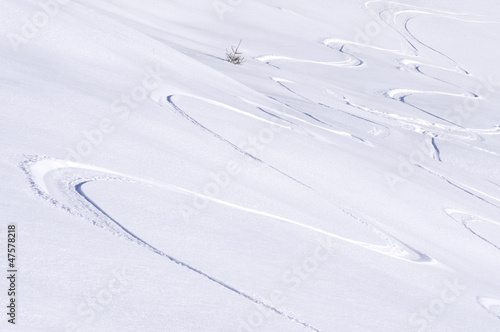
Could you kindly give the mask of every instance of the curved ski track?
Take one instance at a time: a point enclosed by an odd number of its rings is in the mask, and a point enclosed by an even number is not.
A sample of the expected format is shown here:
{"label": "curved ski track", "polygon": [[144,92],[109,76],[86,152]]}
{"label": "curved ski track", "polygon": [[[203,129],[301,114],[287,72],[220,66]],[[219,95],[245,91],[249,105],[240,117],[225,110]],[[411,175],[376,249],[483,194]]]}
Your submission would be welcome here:
{"label": "curved ski track", "polygon": [[[86,219],[96,226],[107,230],[120,237],[124,238],[150,250],[156,254],[166,258],[172,262],[190,270],[195,273],[250,301],[311,330],[319,332],[320,330],[296,318],[273,306],[228,284],[223,281],[160,250],[142,239],[137,235],[133,233],[103,210],[98,204],[85,194],[82,186],[93,181],[123,181],[155,185],[176,192],[204,196],[172,185],[163,185],[146,180],[131,177],[101,168],[76,163],[37,156],[31,156],[20,166],[28,177],[33,191],[40,197],[48,201],[55,206],[64,210],[73,215]],[[54,198],[49,187],[52,184],[44,182],[51,172],[56,172],[55,185],[58,194],[62,194],[69,200],[65,203]]]}

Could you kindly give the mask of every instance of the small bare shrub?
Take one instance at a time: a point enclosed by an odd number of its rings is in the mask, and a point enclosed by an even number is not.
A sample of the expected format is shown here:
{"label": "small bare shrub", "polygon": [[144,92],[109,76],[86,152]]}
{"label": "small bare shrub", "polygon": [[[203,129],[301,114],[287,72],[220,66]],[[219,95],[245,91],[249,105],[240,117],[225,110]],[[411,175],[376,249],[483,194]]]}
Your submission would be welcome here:
{"label": "small bare shrub", "polygon": [[238,51],[239,48],[241,44],[242,40],[241,39],[237,47],[235,49],[232,45],[231,47],[231,51],[228,51],[226,48],[226,59],[227,61],[236,65],[241,65],[245,62],[244,57],[243,57],[241,52]]}

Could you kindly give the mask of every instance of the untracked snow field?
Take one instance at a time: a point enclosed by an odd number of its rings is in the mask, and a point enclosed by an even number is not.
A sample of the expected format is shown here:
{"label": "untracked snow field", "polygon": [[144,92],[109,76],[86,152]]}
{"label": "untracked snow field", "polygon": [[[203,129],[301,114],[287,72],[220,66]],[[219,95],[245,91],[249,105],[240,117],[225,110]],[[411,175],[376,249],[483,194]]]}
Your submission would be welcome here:
{"label": "untracked snow field", "polygon": [[[400,2],[355,0],[0,0],[0,308],[0,331],[218,331],[325,331],[455,331],[500,332],[500,3],[490,0],[409,0]],[[245,63],[237,66],[226,61],[226,52],[239,44]]]}

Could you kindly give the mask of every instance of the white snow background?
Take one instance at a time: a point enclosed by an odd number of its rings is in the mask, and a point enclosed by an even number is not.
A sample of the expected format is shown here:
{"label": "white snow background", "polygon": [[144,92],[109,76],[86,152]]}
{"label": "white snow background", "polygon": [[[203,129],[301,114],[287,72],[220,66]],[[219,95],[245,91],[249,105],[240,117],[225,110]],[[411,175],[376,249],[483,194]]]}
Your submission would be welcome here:
{"label": "white snow background", "polygon": [[[6,225],[17,223],[17,325],[7,323],[7,278],[0,281],[0,331],[496,331],[500,329],[500,4],[490,0],[467,1],[249,0],[18,0],[0,0],[0,249],[0,271],[7,270]],[[241,67],[225,61],[225,51],[240,42],[245,62]]]}

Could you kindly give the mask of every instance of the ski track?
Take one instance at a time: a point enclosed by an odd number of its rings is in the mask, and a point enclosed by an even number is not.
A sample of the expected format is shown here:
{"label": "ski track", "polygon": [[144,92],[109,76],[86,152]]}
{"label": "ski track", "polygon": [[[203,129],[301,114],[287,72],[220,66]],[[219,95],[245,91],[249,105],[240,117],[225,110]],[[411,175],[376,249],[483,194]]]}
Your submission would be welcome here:
{"label": "ski track", "polygon": [[[201,276],[246,299],[298,324],[311,330],[319,332],[320,330],[311,325],[296,318],[275,307],[264,302],[208,274],[203,271],[169,255],[158,249],[130,231],[104,211],[99,205],[86,195],[83,189],[84,185],[93,181],[121,181],[150,184],[154,184],[149,181],[127,176],[101,168],[65,161],[61,161],[43,157],[28,157],[21,167],[28,177],[31,188],[38,196],[48,201],[53,205],[60,208],[73,215],[86,219],[94,225],[107,230],[120,237],[124,238],[150,250],[155,253]],[[40,180],[45,178],[49,172],[56,172],[62,176],[70,175],[69,179],[61,177],[59,187],[73,204],[67,205],[53,198],[50,193],[45,191],[48,187],[46,183],[39,184]],[[177,187],[168,185],[168,189],[179,192],[188,193],[188,191]],[[95,173],[100,175],[88,176],[78,175],[79,171]],[[32,170],[40,163],[47,163],[41,169]],[[66,173],[63,169],[71,169],[70,174]],[[33,174],[41,171],[42,174]]]}
{"label": "ski track", "polygon": [[[350,239],[289,219],[274,215],[261,211],[251,209],[172,185],[156,183],[148,180],[128,176],[104,169],[77,163],[36,156],[28,157],[21,167],[28,177],[30,185],[36,195],[72,214],[91,221],[94,225],[111,230],[119,235],[125,235],[130,239],[131,234],[121,225],[110,217],[95,204],[95,210],[89,208],[89,204],[81,204],[81,195],[87,202],[91,199],[83,194],[82,186],[88,182],[110,180],[142,183],[160,187],[178,193],[202,197],[216,203],[257,215],[271,218],[284,223],[296,226],[358,246],[390,257],[416,263],[427,263],[436,264],[437,262],[408,245],[396,239],[342,207],[337,208],[366,227],[386,242],[387,246],[376,245]],[[55,171],[63,178],[67,172],[72,177],[71,181],[59,180],[59,184],[55,190],[50,190],[46,183],[48,174]],[[70,203],[64,203],[55,198],[55,194],[68,199]],[[91,171],[98,174],[81,176],[82,170]],[[100,220],[100,214],[104,215],[109,221]]]}
{"label": "ski track", "polygon": [[[452,127],[442,124],[435,123],[425,120],[417,118],[411,118],[370,108],[366,106],[355,103],[346,98],[342,101],[349,106],[375,115],[384,118],[393,122],[394,126],[409,131],[411,131],[426,135],[443,140],[447,140],[464,144],[464,141],[485,141],[479,133],[483,135],[496,135],[500,134],[498,125],[490,129],[474,129],[459,127]],[[480,151],[496,154],[493,152],[469,145],[466,145],[472,148],[482,150]]]}
{"label": "ski track", "polygon": [[[285,56],[271,55],[265,55],[259,56],[253,59],[266,63],[270,66],[272,61],[282,61],[299,63],[314,64],[330,66],[339,67],[345,67],[349,68],[361,66],[363,63],[358,59],[350,56],[347,60],[339,61],[334,61],[330,62],[326,61],[319,61],[300,59]],[[274,66],[278,69],[279,67]],[[347,54],[341,51],[340,52]]]}
{"label": "ski track", "polygon": [[463,226],[474,235],[483,241],[492,246],[498,250],[500,250],[500,244],[496,244],[487,239],[481,235],[477,232],[473,230],[469,224],[472,222],[487,223],[491,224],[495,226],[500,227],[499,223],[490,219],[481,217],[459,210],[450,208],[447,208],[443,211],[454,220]]}
{"label": "ski track", "polygon": [[[328,129],[324,127],[310,122],[287,113],[281,113],[282,115],[290,118],[296,121],[337,135],[350,138],[356,141],[367,145],[373,147],[372,143],[360,137],[347,132],[334,129],[334,126],[319,119],[309,114],[287,104],[280,101],[272,96],[267,96],[272,100],[277,102],[296,112],[314,120],[316,122],[329,127]],[[293,94],[305,100],[314,104],[321,105],[299,94],[286,86],[282,83],[282,79],[272,78],[275,82]],[[246,102],[255,106],[261,111],[271,116],[278,118],[291,124],[297,125],[296,123],[285,119],[270,112],[266,111],[263,107],[256,103],[250,102],[252,101],[245,100]],[[317,138],[319,137],[309,131],[309,136]],[[289,81],[288,81],[290,83],[294,83]]]}
{"label": "ski track", "polygon": [[[424,166],[419,164],[415,164],[415,166],[420,168],[424,170],[430,174],[439,178],[443,180],[454,187],[490,205],[500,209],[500,207],[494,203],[482,197],[485,196],[493,200],[500,202],[500,199],[496,197],[479,190],[475,188],[460,182],[457,180],[451,180],[445,176],[430,169]],[[477,194],[473,193],[476,192]]]}
{"label": "ski track", "polygon": [[[294,177],[286,173],[241,149],[233,143],[206,127],[190,116],[174,103],[173,99],[174,95],[170,95],[160,100],[165,100],[170,107],[176,111],[181,116],[231,147],[240,153],[251,158],[256,162],[264,164],[265,166],[282,175],[301,186],[311,191],[328,202],[334,207],[351,218],[362,224],[369,229],[375,234],[389,244],[385,247],[376,246],[344,238],[334,234],[320,230],[310,226],[305,226],[305,228],[323,233],[323,234],[355,244],[391,257],[417,263],[426,263],[438,265],[438,262],[407,244],[395,238],[374,226],[375,221],[367,222],[370,218],[366,216],[359,217],[361,214],[358,210],[355,214],[352,208],[348,208],[341,203],[334,200],[327,195],[298,180]],[[298,224],[294,221],[278,218],[282,221],[285,221],[294,224]],[[160,102],[160,105],[164,106],[164,104]],[[416,258],[411,258],[411,256],[416,256]]]}
{"label": "ski track", "polygon": [[[380,124],[380,123],[364,118],[342,110],[334,108],[328,105],[322,103],[316,102],[298,93],[292,89],[288,87],[279,80],[273,79],[278,84],[293,94],[299,97],[304,100],[320,106],[328,108],[342,113],[360,120],[368,122],[377,127],[379,133],[383,133],[382,138],[386,137],[390,135],[390,129],[386,126]],[[283,102],[272,96],[267,97],[286,106],[287,107],[312,119],[331,128],[335,128],[332,125],[321,120],[288,104]],[[349,133],[345,133],[341,135],[353,137],[352,138],[372,146],[371,142],[365,140]],[[299,119],[299,120],[308,124],[314,126],[314,125],[303,120]],[[326,128],[318,127],[324,130],[328,130]]]}

